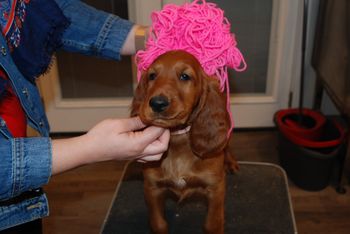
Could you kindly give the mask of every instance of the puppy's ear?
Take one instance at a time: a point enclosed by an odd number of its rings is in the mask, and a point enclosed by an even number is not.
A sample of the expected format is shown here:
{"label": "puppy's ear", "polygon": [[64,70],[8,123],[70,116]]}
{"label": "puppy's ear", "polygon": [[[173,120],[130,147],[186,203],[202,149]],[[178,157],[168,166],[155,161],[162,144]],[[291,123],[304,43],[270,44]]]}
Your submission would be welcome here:
{"label": "puppy's ear", "polygon": [[226,107],[226,96],[220,91],[218,82],[215,78],[206,76],[202,77],[203,80],[203,92],[192,120],[192,124],[190,134],[190,142],[192,150],[196,155],[202,158],[215,156],[215,154],[223,150],[226,146],[228,142],[228,138],[227,136],[230,126],[230,119]]}
{"label": "puppy's ear", "polygon": [[144,74],[146,73],[143,73],[141,78],[134,93],[134,95],[131,106],[130,116],[133,117],[138,115],[140,110],[140,107],[145,97],[147,88],[147,81],[145,76]]}

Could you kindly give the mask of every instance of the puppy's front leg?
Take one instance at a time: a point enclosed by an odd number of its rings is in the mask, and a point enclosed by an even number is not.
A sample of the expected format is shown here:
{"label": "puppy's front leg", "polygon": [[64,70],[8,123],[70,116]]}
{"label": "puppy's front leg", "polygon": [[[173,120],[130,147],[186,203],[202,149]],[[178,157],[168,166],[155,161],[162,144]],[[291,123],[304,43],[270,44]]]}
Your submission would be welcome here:
{"label": "puppy's front leg", "polygon": [[164,193],[163,189],[156,188],[151,186],[145,186],[144,190],[145,196],[145,200],[148,207],[149,215],[149,220],[152,233],[157,234],[167,234],[168,232],[168,225],[164,217],[164,209],[165,203],[164,205],[165,200]]}
{"label": "puppy's front leg", "polygon": [[220,181],[221,182],[214,187],[216,188],[211,188],[209,189],[208,198],[208,211],[205,224],[204,225],[204,233],[207,234],[224,234],[224,210],[225,188],[225,178],[222,178],[224,179]]}

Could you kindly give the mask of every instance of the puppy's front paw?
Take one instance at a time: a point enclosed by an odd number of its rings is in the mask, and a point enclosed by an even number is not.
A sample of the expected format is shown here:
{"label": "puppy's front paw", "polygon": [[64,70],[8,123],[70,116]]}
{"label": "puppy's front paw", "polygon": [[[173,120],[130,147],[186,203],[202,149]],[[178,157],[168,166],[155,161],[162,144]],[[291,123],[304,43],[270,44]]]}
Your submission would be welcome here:
{"label": "puppy's front paw", "polygon": [[226,162],[225,165],[226,172],[233,174],[234,174],[238,173],[239,169],[239,163],[238,165],[237,161],[233,160],[233,161]]}
{"label": "puppy's front paw", "polygon": [[225,168],[226,172],[233,174],[237,173],[239,170],[239,165],[234,156],[227,150],[225,150]]}

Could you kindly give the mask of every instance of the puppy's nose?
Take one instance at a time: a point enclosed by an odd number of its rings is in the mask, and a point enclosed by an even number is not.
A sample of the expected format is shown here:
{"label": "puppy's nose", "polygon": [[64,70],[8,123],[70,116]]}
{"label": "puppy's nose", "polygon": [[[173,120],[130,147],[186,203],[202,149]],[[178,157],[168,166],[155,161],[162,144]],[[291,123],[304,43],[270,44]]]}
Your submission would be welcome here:
{"label": "puppy's nose", "polygon": [[151,98],[149,102],[149,104],[153,111],[159,113],[163,111],[169,106],[169,102],[167,97],[163,96],[159,95],[161,96],[156,96]]}

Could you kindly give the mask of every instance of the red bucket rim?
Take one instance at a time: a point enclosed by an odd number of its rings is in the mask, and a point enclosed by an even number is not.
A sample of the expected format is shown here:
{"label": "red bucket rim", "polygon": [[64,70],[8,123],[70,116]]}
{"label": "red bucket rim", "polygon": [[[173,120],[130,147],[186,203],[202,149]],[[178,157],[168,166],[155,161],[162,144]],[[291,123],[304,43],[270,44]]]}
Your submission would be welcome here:
{"label": "red bucket rim", "polygon": [[309,148],[324,148],[335,147],[343,143],[346,136],[346,132],[344,129],[337,121],[333,120],[332,122],[338,131],[340,136],[335,139],[320,141],[316,141],[301,137],[292,132],[282,128],[279,128],[281,133],[294,144]]}
{"label": "red bucket rim", "polygon": [[309,109],[306,108],[302,109],[302,114],[311,118],[315,121],[315,125],[311,128],[299,128],[296,126],[291,125],[287,125],[284,121],[285,118],[291,115],[300,113],[300,110],[297,108],[293,108],[291,109],[286,109],[276,112],[275,117],[276,124],[281,128],[284,128],[297,133],[303,134],[312,133],[319,130],[323,127],[326,122],[326,118],[322,113]]}

